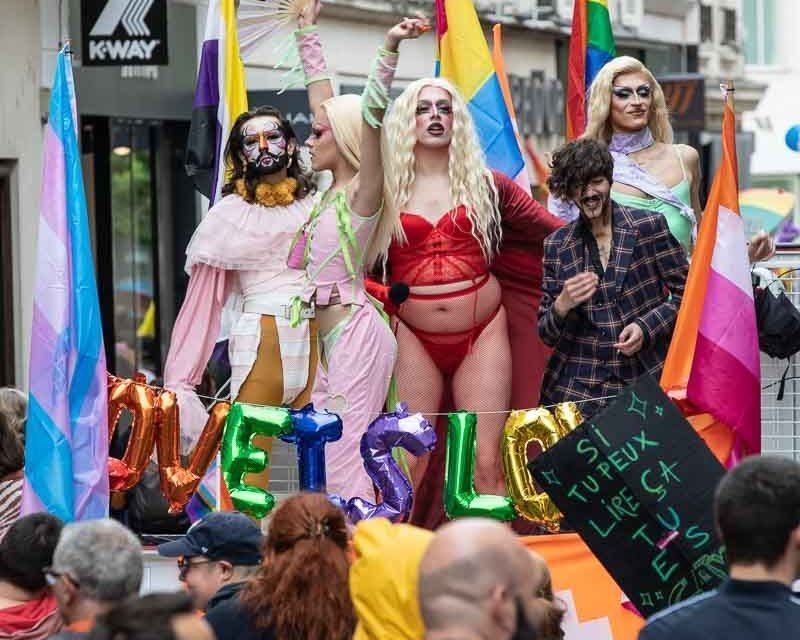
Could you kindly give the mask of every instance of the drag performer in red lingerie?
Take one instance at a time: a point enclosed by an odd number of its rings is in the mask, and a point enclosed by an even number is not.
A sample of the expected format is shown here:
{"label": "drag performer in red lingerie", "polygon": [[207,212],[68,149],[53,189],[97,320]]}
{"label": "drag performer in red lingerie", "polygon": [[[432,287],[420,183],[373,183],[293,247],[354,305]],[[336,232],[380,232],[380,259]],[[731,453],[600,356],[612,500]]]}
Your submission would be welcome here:
{"label": "drag performer in red lingerie", "polygon": [[[509,408],[536,407],[546,354],[536,334],[536,317],[541,289],[541,267],[543,239],[563,224],[506,177],[487,168],[467,106],[455,87],[441,79],[424,79],[411,84],[395,102],[386,122],[387,141],[391,149],[387,178],[393,206],[398,208],[406,241],[395,241],[390,248],[385,281],[396,290],[407,288],[408,296],[396,310],[394,325],[399,347],[395,373],[398,395],[412,410],[430,414],[453,408],[487,413],[479,416],[475,479],[476,489],[483,493],[505,493],[499,442]],[[413,521],[432,528],[443,522],[442,496],[445,438],[441,433],[440,444],[431,455],[412,462],[412,478],[416,491]]]}

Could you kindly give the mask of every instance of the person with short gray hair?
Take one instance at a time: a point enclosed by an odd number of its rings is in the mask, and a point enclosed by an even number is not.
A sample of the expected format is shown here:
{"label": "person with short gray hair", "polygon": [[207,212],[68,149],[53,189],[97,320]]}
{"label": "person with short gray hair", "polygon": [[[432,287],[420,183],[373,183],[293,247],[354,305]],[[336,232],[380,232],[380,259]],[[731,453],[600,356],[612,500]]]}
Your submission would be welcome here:
{"label": "person with short gray hair", "polygon": [[97,616],[106,612],[115,604],[139,592],[143,573],[143,562],[142,549],[138,538],[128,529],[115,520],[103,519],[69,524],[64,528],[53,556],[53,565],[45,571],[45,575],[59,604],[61,612],[67,624],[67,630],[53,637],[57,640],[69,640],[85,637]]}

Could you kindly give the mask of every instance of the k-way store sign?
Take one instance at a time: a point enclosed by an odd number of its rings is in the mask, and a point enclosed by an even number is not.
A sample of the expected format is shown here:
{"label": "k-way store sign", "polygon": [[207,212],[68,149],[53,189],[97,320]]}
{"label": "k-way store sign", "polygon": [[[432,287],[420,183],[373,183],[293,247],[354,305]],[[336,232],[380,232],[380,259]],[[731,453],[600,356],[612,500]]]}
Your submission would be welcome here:
{"label": "k-way store sign", "polygon": [[168,65],[167,30],[167,0],[81,0],[82,62],[86,66]]}

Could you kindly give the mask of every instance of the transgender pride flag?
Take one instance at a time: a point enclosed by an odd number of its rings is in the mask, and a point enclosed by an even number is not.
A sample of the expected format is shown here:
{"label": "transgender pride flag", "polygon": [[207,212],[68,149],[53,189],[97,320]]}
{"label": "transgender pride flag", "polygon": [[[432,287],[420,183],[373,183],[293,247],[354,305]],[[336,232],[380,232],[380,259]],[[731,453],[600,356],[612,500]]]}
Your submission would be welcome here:
{"label": "transgender pride flag", "polygon": [[23,513],[46,511],[68,522],[107,516],[109,501],[107,387],[105,355],[77,134],[76,103],[71,65],[66,48],[59,53],[49,109],[49,121],[44,133],[44,157],[38,240],[37,268],[31,342],[28,416],[26,434],[26,460],[23,496]]}
{"label": "transgender pride flag", "polygon": [[480,142],[490,168],[498,171],[522,185],[529,193],[529,187],[526,167],[513,122],[506,103],[498,76],[472,0],[436,0],[436,24],[438,44],[437,74],[453,83],[462,93],[474,121]]}
{"label": "transgender pride flag", "polygon": [[727,461],[729,466],[743,456],[760,452],[760,363],[757,330],[744,223],[739,212],[737,160],[735,142],[735,116],[731,104],[726,99],[722,137],[723,149],[722,162],[715,178],[703,216],[680,310],[661,380],[661,387],[679,403],[687,414],[707,413],[722,428],[733,433],[733,446]]}

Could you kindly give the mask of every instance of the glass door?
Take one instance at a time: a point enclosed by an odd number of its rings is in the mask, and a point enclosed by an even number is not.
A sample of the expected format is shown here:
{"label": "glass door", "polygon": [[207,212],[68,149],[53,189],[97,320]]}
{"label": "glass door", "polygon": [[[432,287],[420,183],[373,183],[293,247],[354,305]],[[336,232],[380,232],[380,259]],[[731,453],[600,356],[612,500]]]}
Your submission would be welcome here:
{"label": "glass door", "polygon": [[117,376],[128,378],[138,371],[144,374],[149,383],[160,377],[162,368],[158,316],[158,283],[157,220],[154,171],[157,124],[134,120],[111,120],[110,125],[111,246],[113,280],[114,370]]}

